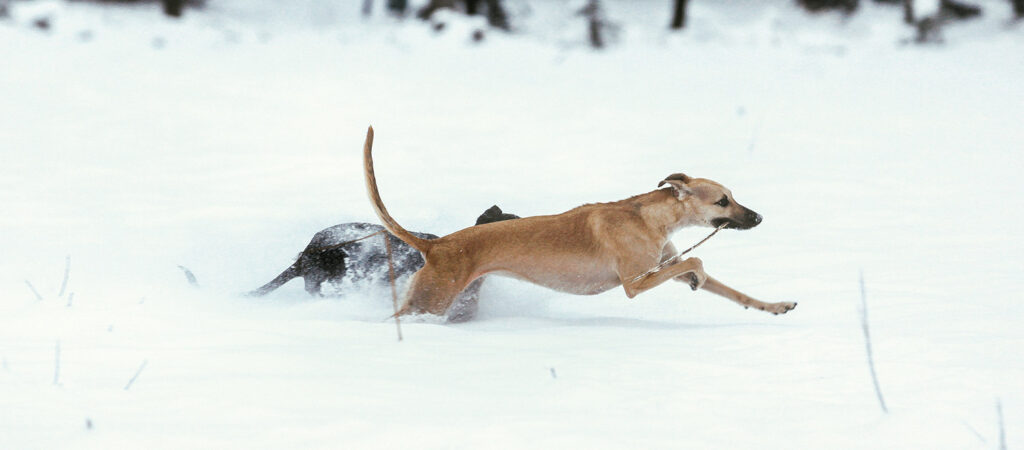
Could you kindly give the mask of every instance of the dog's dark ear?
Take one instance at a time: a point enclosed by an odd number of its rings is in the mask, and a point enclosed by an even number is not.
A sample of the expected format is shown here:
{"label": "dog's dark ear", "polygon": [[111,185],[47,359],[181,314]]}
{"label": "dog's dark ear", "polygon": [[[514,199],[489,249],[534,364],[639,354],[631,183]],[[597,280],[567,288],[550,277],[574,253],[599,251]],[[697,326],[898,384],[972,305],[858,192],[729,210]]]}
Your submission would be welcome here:
{"label": "dog's dark ear", "polygon": [[657,184],[659,188],[667,184],[672,187],[677,198],[681,199],[686,195],[692,194],[694,192],[686,185],[691,179],[683,173],[673,173]]}

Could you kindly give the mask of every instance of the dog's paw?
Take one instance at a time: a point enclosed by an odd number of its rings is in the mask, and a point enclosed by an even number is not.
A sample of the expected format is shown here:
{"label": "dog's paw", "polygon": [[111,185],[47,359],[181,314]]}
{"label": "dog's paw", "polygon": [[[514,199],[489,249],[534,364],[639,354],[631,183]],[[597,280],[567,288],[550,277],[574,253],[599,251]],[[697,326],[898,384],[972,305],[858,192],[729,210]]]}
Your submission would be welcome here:
{"label": "dog's paw", "polygon": [[764,311],[769,312],[775,315],[784,314],[789,311],[793,309],[797,306],[797,302],[780,302],[776,303],[766,304]]}
{"label": "dog's paw", "polygon": [[702,273],[694,272],[689,272],[676,277],[676,280],[681,281],[687,283],[692,290],[696,291],[702,287],[705,283],[707,279],[707,275]]}
{"label": "dog's paw", "polygon": [[698,290],[699,286],[699,280],[696,274],[695,273],[692,273],[688,274],[690,279],[689,284],[689,285],[693,291],[694,291]]}
{"label": "dog's paw", "polygon": [[696,290],[694,291],[703,287],[708,279],[708,276],[702,271],[698,273],[697,272],[696,276],[698,280],[697,286],[692,290]]}

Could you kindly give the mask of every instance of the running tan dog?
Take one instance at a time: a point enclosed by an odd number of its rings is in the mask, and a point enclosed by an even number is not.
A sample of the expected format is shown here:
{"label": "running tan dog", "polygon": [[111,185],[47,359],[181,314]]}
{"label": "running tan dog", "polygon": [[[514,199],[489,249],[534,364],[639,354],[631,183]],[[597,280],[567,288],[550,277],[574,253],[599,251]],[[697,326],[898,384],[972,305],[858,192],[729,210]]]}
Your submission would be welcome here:
{"label": "running tan dog", "polygon": [[485,274],[505,275],[567,293],[589,295],[600,293],[622,285],[629,299],[670,279],[688,283],[693,290],[701,288],[744,305],[780,315],[796,307],[792,302],[764,303],[739,292],[708,276],[697,258],[672,261],[658,271],[648,271],[677,254],[669,239],[672,233],[685,226],[703,226],[748,229],[761,223],[761,216],[734,201],[731,192],[716,182],[674,173],[658,184],[667,187],[616,202],[584,205],[558,215],[528,217],[470,227],[434,240],[421,239],[399,225],[385,209],[377,188],[372,159],[373,127],[368,129],[364,149],[364,168],[368,192],[377,214],[389,232],[423,253],[426,264],[413,275],[405,301],[398,314],[419,313],[444,314],[458,294],[473,280]]}

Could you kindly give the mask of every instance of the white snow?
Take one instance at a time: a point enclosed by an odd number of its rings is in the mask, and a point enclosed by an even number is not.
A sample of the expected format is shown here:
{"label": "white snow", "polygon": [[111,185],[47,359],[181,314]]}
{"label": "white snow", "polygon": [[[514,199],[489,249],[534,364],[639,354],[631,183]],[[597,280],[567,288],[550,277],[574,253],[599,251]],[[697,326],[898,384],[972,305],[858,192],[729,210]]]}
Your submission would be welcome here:
{"label": "white snow", "polygon": [[[489,33],[480,46],[468,37],[481,22],[450,15],[441,34],[414,20],[358,16],[359,2],[258,2],[211,0],[209,9],[176,22],[161,18],[157,5],[111,7],[50,1],[14,2],[10,19],[0,21],[0,416],[0,448],[999,448],[996,400],[1001,400],[1008,449],[1024,447],[1023,204],[1024,31],[1008,24],[1009,2],[987,1],[985,18],[945,29],[946,46],[903,45],[914,32],[900,24],[901,10],[865,2],[854,17],[807,16],[787,2],[691,2],[689,30],[675,36],[665,31],[670,2],[604,2],[621,35],[606,52],[589,51],[573,2],[508,1],[520,18],[516,34]],[[616,200],[652,189],[666,175],[677,171],[718,180],[766,220],[752,231],[724,231],[695,251],[711,275],[764,301],[799,301],[798,309],[777,318],[672,282],[628,301],[620,289],[593,297],[564,295],[512,280],[491,278],[483,289],[479,319],[455,326],[424,319],[403,322],[404,342],[396,342],[387,290],[312,300],[296,280],[264,299],[241,296],[284,270],[316,231],[339,222],[376,220],[363,188],[360,149],[369,124],[376,128],[375,167],[387,208],[408,229],[443,234],[466,227],[492,203],[521,216],[557,213],[583,203]],[[871,385],[859,320],[859,272],[864,271],[876,368],[890,413],[882,414]],[[687,229],[674,239],[684,249],[711,230]],[[67,296],[58,297],[66,254],[72,258]],[[195,272],[202,289],[188,287],[178,264]],[[52,18],[48,33],[30,25],[43,14]],[[45,298],[37,302],[25,279]]]}

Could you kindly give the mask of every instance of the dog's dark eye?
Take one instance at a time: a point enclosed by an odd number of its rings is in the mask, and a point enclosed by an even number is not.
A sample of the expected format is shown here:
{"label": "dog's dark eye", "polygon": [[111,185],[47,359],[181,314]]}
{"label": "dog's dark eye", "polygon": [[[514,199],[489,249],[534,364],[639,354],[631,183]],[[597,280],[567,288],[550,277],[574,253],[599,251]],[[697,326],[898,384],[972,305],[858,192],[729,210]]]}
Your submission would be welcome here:
{"label": "dog's dark eye", "polygon": [[730,203],[727,197],[723,196],[720,200],[714,204],[722,207],[728,207]]}

